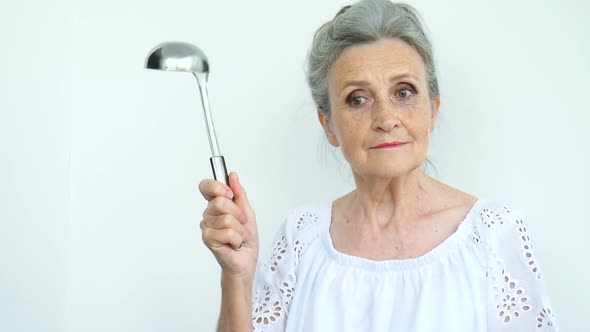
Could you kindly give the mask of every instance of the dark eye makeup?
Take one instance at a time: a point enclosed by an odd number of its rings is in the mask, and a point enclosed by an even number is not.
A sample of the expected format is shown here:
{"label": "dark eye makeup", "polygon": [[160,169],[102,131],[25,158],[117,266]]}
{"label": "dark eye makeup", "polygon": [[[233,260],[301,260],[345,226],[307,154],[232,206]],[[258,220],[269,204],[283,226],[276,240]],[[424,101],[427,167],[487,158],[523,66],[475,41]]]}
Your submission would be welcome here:
{"label": "dark eye makeup", "polygon": [[369,99],[359,94],[355,94],[356,90],[349,95],[348,96],[346,100],[347,104],[354,107],[359,106],[363,103],[361,102],[355,102],[363,99]]}
{"label": "dark eye makeup", "polygon": [[[401,99],[408,99],[412,97],[417,94],[416,89],[411,84],[407,83],[402,83],[400,87],[396,91],[395,96]],[[346,102],[349,106],[353,107],[357,107],[363,104],[362,99],[368,99],[368,98],[359,93],[358,94],[359,90],[355,90],[350,93],[346,98]],[[409,91],[411,94],[405,97],[398,95],[402,91]]]}

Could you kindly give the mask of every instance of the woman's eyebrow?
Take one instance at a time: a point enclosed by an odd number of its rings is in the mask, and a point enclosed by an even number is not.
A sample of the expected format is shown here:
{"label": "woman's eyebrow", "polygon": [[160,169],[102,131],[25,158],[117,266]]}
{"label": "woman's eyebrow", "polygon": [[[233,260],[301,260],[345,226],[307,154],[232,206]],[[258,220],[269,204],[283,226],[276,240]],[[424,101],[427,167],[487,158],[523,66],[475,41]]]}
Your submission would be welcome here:
{"label": "woman's eyebrow", "polygon": [[405,78],[412,78],[410,79],[418,80],[418,78],[414,75],[410,73],[400,73],[402,74],[395,75],[391,77],[390,78],[389,80],[390,82]]}
{"label": "woman's eyebrow", "polygon": [[344,90],[346,87],[351,86],[366,86],[370,85],[368,81],[360,80],[348,80],[343,83],[341,87],[341,90]]}
{"label": "woman's eyebrow", "polygon": [[[367,81],[363,80],[346,80],[342,85],[340,91],[342,92],[346,87],[351,86],[368,86],[371,84]],[[410,78],[415,80],[419,79],[414,75],[410,73],[402,73],[393,76],[389,78],[389,82],[397,81],[397,80],[405,78]]]}

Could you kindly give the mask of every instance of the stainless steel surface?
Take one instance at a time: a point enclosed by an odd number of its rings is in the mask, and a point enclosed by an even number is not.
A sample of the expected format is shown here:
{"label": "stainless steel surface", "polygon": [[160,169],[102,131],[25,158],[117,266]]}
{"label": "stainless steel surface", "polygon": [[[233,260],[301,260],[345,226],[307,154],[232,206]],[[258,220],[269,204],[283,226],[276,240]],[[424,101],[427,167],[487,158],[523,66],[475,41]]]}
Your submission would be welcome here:
{"label": "stainless steel surface", "polygon": [[218,142],[217,141],[214,124],[210,111],[208,96],[207,83],[207,73],[193,73],[193,74],[197,80],[201,97],[202,105],[206,123],[206,127],[209,140],[209,143],[212,156],[220,156],[221,154]]}
{"label": "stainless steel surface", "polygon": [[170,71],[190,72],[195,76],[198,84],[202,102],[210,148],[212,156],[220,156],[221,154],[216,136],[213,120],[210,111],[207,88],[207,81],[209,73],[209,63],[207,58],[203,51],[196,46],[189,43],[181,42],[165,42],[156,46],[149,52],[145,62],[145,68],[152,69]]}
{"label": "stainless steel surface", "polygon": [[197,47],[189,43],[181,42],[164,42],[151,49],[146,59],[145,68],[170,71],[178,71],[204,73],[209,73],[209,65],[206,55]]}
{"label": "stainless steel surface", "polygon": [[214,179],[223,183],[229,186],[229,183],[227,170],[224,158],[223,156],[214,156],[210,158],[211,166],[213,171],[214,177]]}

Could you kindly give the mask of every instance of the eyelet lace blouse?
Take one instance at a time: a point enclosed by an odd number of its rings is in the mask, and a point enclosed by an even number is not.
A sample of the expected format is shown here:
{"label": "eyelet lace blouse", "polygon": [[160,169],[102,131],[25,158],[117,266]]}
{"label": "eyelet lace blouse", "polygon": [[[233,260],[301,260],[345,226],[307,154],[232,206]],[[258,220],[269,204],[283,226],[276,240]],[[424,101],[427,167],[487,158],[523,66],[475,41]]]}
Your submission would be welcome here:
{"label": "eyelet lace blouse", "polygon": [[558,331],[555,315],[525,222],[526,216],[523,212],[492,200],[478,199],[452,235],[425,255],[410,259],[375,261],[338,252],[333,246],[329,232],[331,218],[332,202],[312,203],[305,204],[291,211],[276,233],[271,250],[259,260],[254,281],[252,322],[254,331],[301,331],[308,332],[383,331],[456,332],[495,331]]}

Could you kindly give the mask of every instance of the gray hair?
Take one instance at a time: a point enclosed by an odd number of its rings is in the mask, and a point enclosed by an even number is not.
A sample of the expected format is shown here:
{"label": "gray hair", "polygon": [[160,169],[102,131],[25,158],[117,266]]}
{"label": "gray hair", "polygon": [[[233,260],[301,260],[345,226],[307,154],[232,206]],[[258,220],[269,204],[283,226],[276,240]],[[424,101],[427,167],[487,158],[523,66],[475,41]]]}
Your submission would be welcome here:
{"label": "gray hair", "polygon": [[385,39],[399,38],[415,48],[420,55],[425,65],[428,93],[432,102],[439,96],[439,91],[431,43],[424,30],[421,17],[412,5],[401,3],[393,3],[388,0],[363,0],[353,5],[343,7],[332,20],[324,24],[316,31],[308,57],[307,70],[307,80],[313,98],[318,108],[324,115],[329,116],[330,108],[327,86],[327,75],[331,66],[345,49],[351,46],[369,43]]}

